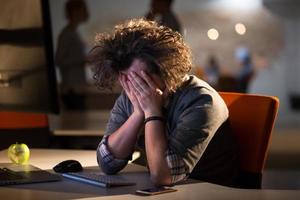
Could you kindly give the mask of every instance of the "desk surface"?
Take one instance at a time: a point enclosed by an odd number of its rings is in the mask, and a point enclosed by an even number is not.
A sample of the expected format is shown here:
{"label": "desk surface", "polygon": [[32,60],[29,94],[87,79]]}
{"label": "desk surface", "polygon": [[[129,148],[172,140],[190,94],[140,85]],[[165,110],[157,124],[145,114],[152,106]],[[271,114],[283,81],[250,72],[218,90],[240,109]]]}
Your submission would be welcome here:
{"label": "desk surface", "polygon": [[[300,199],[300,191],[296,190],[251,190],[230,188],[208,183],[191,181],[191,182],[174,187],[179,190],[176,192],[163,194],[155,196],[144,197],[138,196],[134,194],[137,189],[147,188],[152,186],[149,176],[146,169],[137,165],[129,164],[119,175],[128,177],[137,183],[135,186],[131,186],[112,188],[102,188],[66,179],[60,182],[33,184],[22,185],[14,186],[0,187],[0,195],[1,199],[59,199],[87,199],[91,200],[98,199],[120,199],[124,200],[131,199],[154,199],[195,199],[239,199],[243,198],[243,200],[252,199],[250,200],[259,199],[263,200],[266,199],[278,200],[276,199]],[[81,162],[85,169],[91,171],[98,170],[95,151],[73,150],[58,150],[32,149],[30,164],[34,165],[43,169],[51,169],[54,165],[63,160],[71,159],[75,159]],[[8,162],[7,151],[0,151],[0,162]]]}

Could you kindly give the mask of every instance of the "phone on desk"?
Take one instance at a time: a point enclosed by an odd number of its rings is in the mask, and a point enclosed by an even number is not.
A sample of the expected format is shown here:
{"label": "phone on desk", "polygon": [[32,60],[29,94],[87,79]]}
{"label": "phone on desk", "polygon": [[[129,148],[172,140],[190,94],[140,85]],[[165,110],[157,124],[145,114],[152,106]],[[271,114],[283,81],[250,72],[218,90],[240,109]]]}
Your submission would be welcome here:
{"label": "phone on desk", "polygon": [[170,187],[155,187],[153,188],[145,189],[141,190],[137,190],[136,193],[136,194],[143,195],[155,195],[164,193],[173,192],[177,191],[177,190]]}

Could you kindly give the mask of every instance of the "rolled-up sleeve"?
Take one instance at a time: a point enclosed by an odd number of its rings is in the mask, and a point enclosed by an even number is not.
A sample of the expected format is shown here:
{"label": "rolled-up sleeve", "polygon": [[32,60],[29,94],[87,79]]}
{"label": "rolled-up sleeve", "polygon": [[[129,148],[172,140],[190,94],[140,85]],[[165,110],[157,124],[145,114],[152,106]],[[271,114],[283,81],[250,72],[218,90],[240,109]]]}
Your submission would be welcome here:
{"label": "rolled-up sleeve", "polygon": [[171,174],[178,174],[181,176],[174,176],[174,181],[177,181],[183,178],[183,173],[187,176],[190,174],[200,159],[209,143],[217,130],[228,117],[228,110],[224,102],[218,94],[200,94],[202,95],[189,96],[188,104],[184,104],[186,105],[179,114],[174,127],[171,133],[171,137],[169,139],[169,146],[170,152],[174,152],[168,157],[173,158],[168,160],[174,160],[181,163],[174,166],[176,166],[173,171],[171,167]]}
{"label": "rolled-up sleeve", "polygon": [[114,174],[121,170],[122,169],[127,165],[128,161],[127,159],[119,159],[115,158],[108,148],[107,143],[109,135],[105,135],[102,140],[98,146],[97,151],[97,160],[99,165],[104,173],[109,174]]}
{"label": "rolled-up sleeve", "polygon": [[166,159],[169,169],[170,169],[171,179],[172,184],[185,180],[187,177],[188,170],[181,156],[178,155],[172,151],[173,150],[168,149],[166,155]]}

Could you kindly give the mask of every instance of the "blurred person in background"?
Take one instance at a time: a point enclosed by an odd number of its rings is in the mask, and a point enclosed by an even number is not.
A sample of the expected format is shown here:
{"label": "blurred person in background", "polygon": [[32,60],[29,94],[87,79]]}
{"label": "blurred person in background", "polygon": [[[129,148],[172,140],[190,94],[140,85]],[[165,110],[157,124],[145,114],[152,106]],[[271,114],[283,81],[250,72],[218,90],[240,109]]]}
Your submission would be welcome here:
{"label": "blurred person in background", "polygon": [[209,56],[207,64],[205,67],[205,73],[206,81],[212,86],[216,89],[218,85],[218,82],[220,74],[220,67],[216,57],[214,55],[210,55],[212,56]]}
{"label": "blurred person in background", "polygon": [[68,21],[67,25],[63,29],[60,34],[58,40],[56,53],[55,57],[55,61],[59,68],[62,80],[61,87],[61,94],[63,102],[67,109],[85,109],[85,100],[84,87],[86,84],[85,73],[86,57],[85,50],[85,46],[78,32],[79,25],[87,21],[89,17],[87,6],[83,0],[68,0],[65,6],[65,14]]}
{"label": "blurred person in background", "polygon": [[253,64],[252,63],[252,59],[249,50],[245,47],[240,47],[236,49],[235,55],[237,62],[238,60],[239,67],[239,71],[237,74],[236,78],[237,84],[237,88],[238,92],[247,93],[249,84],[254,74]]}
{"label": "blurred person in background", "polygon": [[172,10],[172,5],[174,0],[151,0],[151,6],[149,12],[145,15],[146,19],[151,20],[153,20],[160,24],[168,27],[175,31],[179,31],[177,32],[181,33],[181,26],[176,16]]}

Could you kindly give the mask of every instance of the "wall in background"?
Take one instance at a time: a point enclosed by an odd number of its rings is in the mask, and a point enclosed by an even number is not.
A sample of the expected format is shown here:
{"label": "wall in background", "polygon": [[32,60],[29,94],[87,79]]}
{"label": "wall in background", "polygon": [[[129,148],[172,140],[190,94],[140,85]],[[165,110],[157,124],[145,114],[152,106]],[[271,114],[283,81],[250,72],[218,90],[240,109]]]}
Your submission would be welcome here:
{"label": "wall in background", "polygon": [[[241,1],[233,0],[177,0],[173,6],[174,10],[182,25],[184,38],[191,47],[193,52],[194,62],[195,67],[203,68],[206,64],[208,55],[216,55],[221,65],[222,73],[232,75],[236,74],[239,68],[234,57],[234,53],[236,48],[243,46],[247,47],[250,51],[254,58],[262,58],[266,61],[262,67],[259,63],[255,63],[257,74],[250,87],[250,92],[279,96],[281,102],[280,109],[280,115],[284,115],[293,112],[290,108],[289,93],[300,93],[300,83],[298,79],[300,72],[300,53],[299,49],[300,21],[294,15],[286,17],[274,10],[286,9],[284,13],[289,13],[289,10],[299,6],[295,0],[288,0],[292,8],[284,7],[286,1],[261,0],[245,0]],[[149,8],[150,1],[128,0],[120,0],[110,1],[100,0],[96,1],[92,0],[86,0],[90,13],[90,20],[79,29],[87,45],[86,52],[90,49],[93,43],[93,39],[97,32],[109,32],[116,23],[135,17],[143,17]],[[50,4],[52,15],[54,42],[56,48],[56,40],[60,31],[66,23],[63,12],[65,1],[59,0],[51,0]],[[216,28],[219,32],[219,38],[215,41],[208,39],[206,31],[211,28]],[[238,35],[234,30],[235,23],[242,23],[246,26],[247,30],[244,35]],[[92,76],[91,72],[88,76]],[[266,1],[268,4],[266,8]]]}

